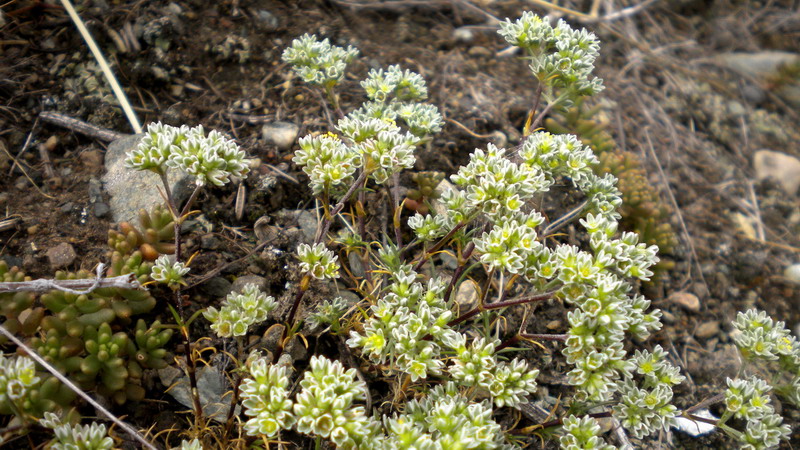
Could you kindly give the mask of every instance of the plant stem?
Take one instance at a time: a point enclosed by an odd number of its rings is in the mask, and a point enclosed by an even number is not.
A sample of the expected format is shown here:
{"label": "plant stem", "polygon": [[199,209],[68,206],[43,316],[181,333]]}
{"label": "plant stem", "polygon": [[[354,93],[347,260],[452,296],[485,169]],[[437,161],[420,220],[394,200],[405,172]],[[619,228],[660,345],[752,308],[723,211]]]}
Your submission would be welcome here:
{"label": "plant stem", "polygon": [[[554,420],[526,427],[519,431],[523,434],[530,434],[536,431],[552,427],[561,426],[563,423],[563,418]],[[587,414],[580,417],[603,418],[607,418],[612,416],[610,410],[605,412]]]}
{"label": "plant stem", "polygon": [[390,188],[390,192],[392,199],[392,216],[396,243],[398,250],[401,250],[403,246],[402,235],[400,223],[400,217],[403,211],[399,209],[400,202],[399,197],[400,196],[399,191],[399,173],[395,172],[392,175],[392,187]]}
{"label": "plant stem", "polygon": [[467,225],[468,220],[464,220],[458,224],[440,240],[432,247],[425,252],[420,259],[415,265],[413,269],[414,271],[418,272],[431,255],[432,255],[442,248],[458,231]]}
{"label": "plant stem", "polygon": [[228,437],[234,422],[235,411],[239,398],[239,387],[243,379],[241,363],[244,351],[244,345],[242,336],[236,336],[237,346],[237,358],[235,362],[237,366],[240,370],[238,371],[236,380],[233,387],[233,393],[228,413],[224,435]]}
{"label": "plant stem", "polygon": [[[196,368],[191,345],[191,340],[188,328],[183,321],[184,316],[182,296],[180,285],[174,291],[174,301],[181,323],[181,334],[184,339],[184,353],[186,360],[187,370],[187,374],[189,378],[194,410],[195,410],[195,425],[199,427],[202,422],[203,414],[202,406],[200,402],[196,372]],[[169,208],[173,215],[174,227],[175,262],[181,262],[181,230],[183,221],[197,195],[202,187],[202,185],[196,185],[181,214],[177,216],[178,207],[172,194],[167,179],[166,174],[162,172],[161,177],[164,186]]]}
{"label": "plant stem", "polygon": [[455,285],[465,269],[471,255],[474,250],[475,246],[473,241],[470,241],[464,249],[459,266],[456,269],[444,294],[443,298],[445,302],[449,301],[450,296],[453,290]]}
{"label": "plant stem", "polygon": [[330,218],[324,217],[320,228],[320,232],[316,235],[315,244],[320,243],[326,235],[332,223],[333,217],[343,210],[346,203],[361,184],[366,180],[367,173],[363,170],[345,194],[330,212]]}
{"label": "plant stem", "polygon": [[484,311],[502,308],[541,301],[549,300],[558,291],[550,291],[544,293],[531,296],[518,298],[510,300],[497,302],[490,304],[480,304],[471,310],[448,323],[448,326],[454,326],[467,320]]}

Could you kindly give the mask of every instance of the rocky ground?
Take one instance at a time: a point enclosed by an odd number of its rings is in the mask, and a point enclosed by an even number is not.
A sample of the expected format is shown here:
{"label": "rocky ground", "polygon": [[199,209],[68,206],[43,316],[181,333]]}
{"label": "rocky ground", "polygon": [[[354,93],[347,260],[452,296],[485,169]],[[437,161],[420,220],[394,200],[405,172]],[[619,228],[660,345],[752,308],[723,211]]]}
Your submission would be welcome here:
{"label": "rocky ground", "polygon": [[[473,151],[489,142],[511,146],[518,144],[536,84],[523,62],[509,52],[496,32],[498,18],[517,18],[524,9],[560,17],[593,30],[603,42],[597,70],[606,83],[597,120],[606,123],[618,146],[639,156],[651,184],[657,187],[680,245],[664,258],[675,263],[658,283],[641,287],[664,313],[665,327],[651,340],[667,349],[689,379],[676,393],[682,408],[712,396],[738,368],[730,324],[737,311],[760,307],[792,329],[800,325],[800,199],[799,107],[800,15],[792,2],[661,0],[639,8],[631,2],[607,2],[614,10],[601,7],[597,17],[569,15],[559,9],[521,0],[445,1],[366,1],[188,0],[184,1],[84,1],[81,14],[113,66],[142,123],[199,124],[228,133],[260,164],[244,185],[247,198],[241,218],[235,217],[236,187],[207,190],[197,204],[203,213],[192,220],[186,248],[197,252],[187,307],[190,312],[214,304],[245,277],[257,280],[279,298],[285,297],[285,286],[298,280],[282,268],[297,242],[313,236],[316,225],[311,194],[291,159],[297,137],[329,127],[321,95],[295,78],[279,55],[292,39],[308,31],[362,51],[340,91],[344,110],[352,110],[362,101],[358,83],[369,69],[396,63],[421,73],[429,83],[431,99],[447,119],[445,128],[419,156],[415,171],[436,170],[451,174]],[[36,277],[51,277],[56,270],[91,269],[106,257],[108,228],[159,197],[158,191],[144,193],[145,182],[127,178],[118,158],[131,144],[95,139],[38,117],[44,111],[55,112],[124,134],[132,132],[87,48],[61,7],[47,2],[11,0],[0,7],[0,207],[0,258]],[[163,394],[154,408],[133,414],[137,425],[165,429],[181,406]],[[677,431],[661,438],[664,445],[693,448],[724,445],[715,434],[697,439]],[[543,397],[556,397],[564,376],[558,363],[542,369]],[[539,321],[554,332],[566,331],[562,306],[537,311]],[[241,259],[267,238],[273,261]],[[783,404],[786,418],[796,424],[800,411]],[[588,1],[563,4],[574,11],[589,11]],[[197,337],[209,330],[197,324]],[[219,273],[210,271],[236,260]]]}

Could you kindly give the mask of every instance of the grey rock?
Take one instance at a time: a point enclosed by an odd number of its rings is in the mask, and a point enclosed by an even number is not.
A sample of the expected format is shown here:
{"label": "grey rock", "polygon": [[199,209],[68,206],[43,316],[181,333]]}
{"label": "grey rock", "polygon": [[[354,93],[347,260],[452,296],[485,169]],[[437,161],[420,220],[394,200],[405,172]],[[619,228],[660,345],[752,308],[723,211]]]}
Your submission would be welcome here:
{"label": "grey rock", "polygon": [[64,213],[70,213],[74,208],[74,203],[72,202],[68,202],[66,203],[60,207],[60,211]]}
{"label": "grey rock", "polygon": [[246,275],[237,278],[232,284],[231,291],[238,292],[242,292],[245,286],[249,284],[255,284],[261,291],[265,290],[266,286],[266,278],[256,275]]}
{"label": "grey rock", "polygon": [[221,298],[225,297],[233,290],[231,282],[226,279],[222,277],[214,277],[202,284],[202,290],[208,295],[215,298]]}
{"label": "grey rock", "polygon": [[299,132],[299,126],[293,123],[287,122],[274,122],[263,125],[262,130],[262,137],[266,143],[274,145],[280,149],[285,150],[291,148],[297,139]]}
{"label": "grey rock", "polygon": [[[127,153],[135,148],[143,135],[134,135],[119,139],[111,143],[108,148],[105,161],[106,173],[101,178],[110,197],[110,207],[114,222],[136,222],[140,208],[149,210],[155,205],[163,203],[163,199],[159,191],[162,183],[158,175],[148,171],[138,171],[126,168],[124,162]],[[192,177],[185,173],[171,170],[168,175],[168,179],[172,193],[178,203],[182,203],[190,194],[194,187]]]}
{"label": "grey rock", "polygon": [[74,249],[70,243],[62,243],[47,250],[46,256],[52,269],[59,269],[64,268],[73,263],[77,256]]}
{"label": "grey rock", "polygon": [[316,217],[310,211],[304,210],[300,210],[297,216],[297,222],[301,229],[306,242],[309,243],[313,242],[316,236],[317,228],[318,225]]}
{"label": "grey rock", "polygon": [[257,25],[260,30],[269,32],[277,30],[279,26],[279,21],[277,17],[269,11],[264,9],[261,9],[256,12],[255,16]]}
{"label": "grey rock", "polygon": [[217,237],[212,234],[206,234],[200,237],[200,242],[201,248],[207,250],[217,250],[220,246],[220,241]]}
{"label": "grey rock", "polygon": [[107,215],[110,211],[110,207],[106,203],[102,202],[94,203],[93,210],[94,217],[101,218]]}
{"label": "grey rock", "polygon": [[[223,369],[211,365],[202,367],[197,371],[197,385],[200,402],[204,414],[218,422],[225,422],[230,408],[230,392],[232,388],[228,382],[226,374]],[[178,377],[183,372],[173,366],[159,370],[159,375],[164,386],[172,386],[168,392],[180,403],[188,408],[194,408],[188,376]],[[240,407],[236,406],[235,414],[239,414]]]}
{"label": "grey rock", "polygon": [[800,61],[800,55],[795,53],[779,51],[763,51],[754,53],[738,52],[723,53],[717,56],[717,61],[723,65],[741,74],[760,79],[767,78],[776,74],[778,69],[783,65],[795,63]]}
{"label": "grey rock", "polygon": [[800,187],[800,159],[784,153],[768,150],[758,150],[753,157],[753,164],[758,181],[768,178],[774,178],[788,194],[793,195],[797,193],[798,187]]}
{"label": "grey rock", "polygon": [[102,182],[93,176],[89,181],[88,188],[89,202],[94,203],[102,201],[103,191]]}
{"label": "grey rock", "polygon": [[0,260],[5,261],[9,268],[12,267],[22,267],[23,263],[23,259],[21,257],[10,255],[3,255],[0,259]]}

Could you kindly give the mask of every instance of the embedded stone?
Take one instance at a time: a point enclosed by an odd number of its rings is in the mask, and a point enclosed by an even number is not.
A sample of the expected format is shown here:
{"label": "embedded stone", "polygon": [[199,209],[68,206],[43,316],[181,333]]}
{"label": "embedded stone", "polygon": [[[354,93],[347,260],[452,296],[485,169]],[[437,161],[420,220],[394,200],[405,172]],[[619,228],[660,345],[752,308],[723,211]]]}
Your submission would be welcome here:
{"label": "embedded stone", "polygon": [[795,195],[800,185],[800,160],[793,156],[784,153],[768,150],[758,150],[753,157],[753,163],[757,179],[760,181],[767,178],[773,178],[789,195]]}
{"label": "embedded stone", "polygon": [[676,304],[689,311],[694,312],[698,312],[700,309],[700,302],[699,298],[695,295],[689,292],[683,291],[679,291],[673,293],[669,295],[668,300],[669,301]]}
{"label": "embedded stone", "polygon": [[74,249],[70,243],[62,243],[51,248],[46,252],[46,256],[52,269],[59,269],[64,268],[72,264],[75,260],[77,256]]}

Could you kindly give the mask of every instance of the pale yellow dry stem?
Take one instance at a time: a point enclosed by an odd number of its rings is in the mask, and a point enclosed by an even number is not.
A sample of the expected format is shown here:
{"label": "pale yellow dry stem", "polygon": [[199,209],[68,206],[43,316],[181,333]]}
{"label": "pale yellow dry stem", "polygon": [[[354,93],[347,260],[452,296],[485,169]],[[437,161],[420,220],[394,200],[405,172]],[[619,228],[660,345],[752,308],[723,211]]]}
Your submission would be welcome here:
{"label": "pale yellow dry stem", "polygon": [[142,128],[128,100],[101,51],[94,40],[80,17],[69,0],[61,0],[62,4],[72,20],[97,61],[107,81],[110,85],[125,114],[135,133],[138,134],[142,132]]}

